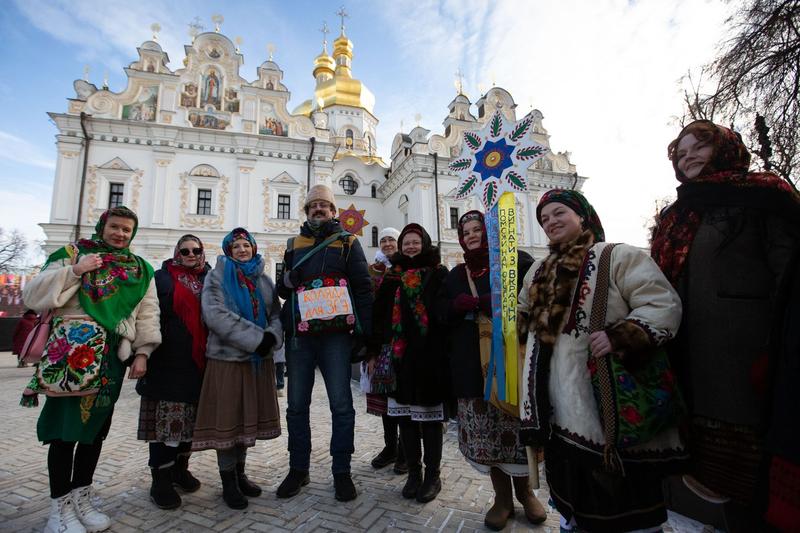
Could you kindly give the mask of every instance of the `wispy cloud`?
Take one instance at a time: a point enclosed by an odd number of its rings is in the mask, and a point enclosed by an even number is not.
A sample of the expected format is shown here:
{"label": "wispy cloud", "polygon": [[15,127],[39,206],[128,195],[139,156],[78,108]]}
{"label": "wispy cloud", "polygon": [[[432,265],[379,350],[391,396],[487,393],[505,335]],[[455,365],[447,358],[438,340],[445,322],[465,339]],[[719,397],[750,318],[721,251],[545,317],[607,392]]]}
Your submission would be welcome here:
{"label": "wispy cloud", "polygon": [[40,148],[26,140],[3,131],[0,131],[0,159],[47,169],[51,170],[55,170],[55,161],[43,154]]}
{"label": "wispy cloud", "polygon": [[[438,120],[445,115],[448,98],[441,89],[452,86],[453,72],[460,66],[465,75],[465,90],[474,102],[481,86],[485,92],[494,82],[511,92],[518,105],[518,118],[534,106],[542,111],[554,151],[570,150],[581,174],[592,178],[585,186],[590,199],[598,208],[610,238],[646,245],[645,222],[652,214],[655,199],[674,194],[674,176],[665,155],[665,146],[676,133],[670,119],[681,112],[682,104],[677,81],[689,69],[709,60],[722,31],[722,23],[730,7],[719,1],[695,2],[643,2],[634,4],[619,0],[536,2],[517,0],[494,2],[449,0],[444,2],[416,2],[409,16],[403,16],[406,5],[386,9],[386,18],[394,21],[395,38],[403,44],[406,59],[427,76],[429,85],[437,87],[439,92],[406,90],[427,105],[434,131],[439,133]],[[386,126],[389,131],[397,126],[396,122]]]}
{"label": "wispy cloud", "polygon": [[63,42],[75,45],[81,50],[83,60],[90,62],[100,62],[110,69],[118,69],[132,61],[131,52],[151,35],[149,28],[153,22],[158,22],[162,28],[159,40],[162,47],[173,57],[180,55],[184,43],[175,38],[185,36],[186,23],[192,18],[184,13],[192,13],[185,2],[158,2],[145,0],[137,2],[130,2],[122,0],[83,0],[79,2],[63,0],[15,0],[17,8],[34,26]]}

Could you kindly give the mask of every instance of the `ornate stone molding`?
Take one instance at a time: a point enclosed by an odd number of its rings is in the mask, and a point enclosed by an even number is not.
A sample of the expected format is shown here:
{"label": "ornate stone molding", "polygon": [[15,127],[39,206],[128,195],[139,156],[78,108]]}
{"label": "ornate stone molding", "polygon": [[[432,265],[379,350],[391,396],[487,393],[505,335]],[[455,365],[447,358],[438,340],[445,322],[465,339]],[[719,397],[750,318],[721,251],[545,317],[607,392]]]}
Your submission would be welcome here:
{"label": "ornate stone molding", "polygon": [[[189,228],[222,229],[224,225],[226,200],[227,198],[229,178],[223,175],[219,177],[219,184],[217,188],[218,200],[218,214],[214,215],[199,215],[191,213],[189,204],[190,186],[190,173],[181,173],[179,191],[181,196],[180,209],[180,225]],[[208,165],[200,165],[193,170],[191,175],[197,175],[210,177],[215,174],[213,167],[203,168]],[[201,173],[204,171],[208,172],[205,174]]]}
{"label": "ornate stone molding", "polygon": [[60,152],[63,157],[67,159],[77,158],[79,156],[79,152],[73,151],[64,151]]}

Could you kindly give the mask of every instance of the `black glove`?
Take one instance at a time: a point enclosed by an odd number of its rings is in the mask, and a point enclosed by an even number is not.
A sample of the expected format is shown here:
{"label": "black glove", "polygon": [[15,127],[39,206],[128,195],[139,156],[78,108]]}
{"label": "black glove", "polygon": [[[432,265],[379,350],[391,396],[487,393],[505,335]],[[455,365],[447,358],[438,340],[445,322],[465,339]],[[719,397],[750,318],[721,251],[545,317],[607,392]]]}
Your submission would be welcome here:
{"label": "black glove", "polygon": [[293,289],[300,285],[301,281],[301,276],[299,271],[295,270],[289,270],[284,273],[283,278],[283,285],[289,289]]}
{"label": "black glove", "polygon": [[353,344],[351,352],[351,363],[359,363],[365,360],[367,356],[367,348],[365,339],[360,335],[355,335],[353,338]]}
{"label": "black glove", "polygon": [[256,352],[263,358],[272,356],[272,349],[276,344],[276,338],[270,332],[265,332],[262,340],[258,347],[256,348]]}

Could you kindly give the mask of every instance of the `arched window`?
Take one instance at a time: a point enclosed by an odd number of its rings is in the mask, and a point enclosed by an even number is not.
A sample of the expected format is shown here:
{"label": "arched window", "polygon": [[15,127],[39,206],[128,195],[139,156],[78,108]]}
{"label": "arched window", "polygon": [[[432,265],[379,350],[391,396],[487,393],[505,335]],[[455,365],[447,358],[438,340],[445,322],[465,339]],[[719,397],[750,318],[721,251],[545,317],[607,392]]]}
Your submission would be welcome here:
{"label": "arched window", "polygon": [[355,194],[358,188],[358,184],[355,180],[351,175],[347,174],[338,181],[340,186],[346,194],[351,195]]}
{"label": "arched window", "polygon": [[378,234],[379,236],[379,231],[377,226],[373,226],[372,230],[372,247],[378,247],[379,245]]}
{"label": "arched window", "polygon": [[366,136],[367,146],[367,151],[370,156],[372,153],[372,140],[370,136],[368,135]]}
{"label": "arched window", "polygon": [[352,148],[353,144],[354,136],[353,130],[351,129],[347,129],[345,135],[346,139],[345,143],[348,148]]}
{"label": "arched window", "polygon": [[374,183],[372,186],[371,184],[371,197],[373,198],[377,198],[377,187]]}

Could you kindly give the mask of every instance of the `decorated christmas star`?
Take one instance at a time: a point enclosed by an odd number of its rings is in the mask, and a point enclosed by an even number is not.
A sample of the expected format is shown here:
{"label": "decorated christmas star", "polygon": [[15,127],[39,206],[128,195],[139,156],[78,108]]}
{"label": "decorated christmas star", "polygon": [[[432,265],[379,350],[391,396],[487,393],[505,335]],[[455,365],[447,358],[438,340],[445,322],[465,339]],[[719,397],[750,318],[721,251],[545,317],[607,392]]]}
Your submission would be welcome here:
{"label": "decorated christmas star", "polygon": [[339,208],[339,215],[338,217],[341,225],[344,230],[354,235],[362,236],[362,230],[370,223],[364,218],[365,210],[357,210],[353,203],[346,209]]}
{"label": "decorated christmas star", "polygon": [[478,195],[482,202],[487,213],[494,207],[503,192],[524,192],[527,187],[526,173],[529,166],[549,150],[545,147],[529,140],[527,135],[533,123],[533,117],[528,115],[518,122],[507,121],[498,109],[481,131],[464,131],[462,151],[460,157],[450,163],[449,168],[461,177],[457,187],[456,195],[460,200],[472,194]]}

